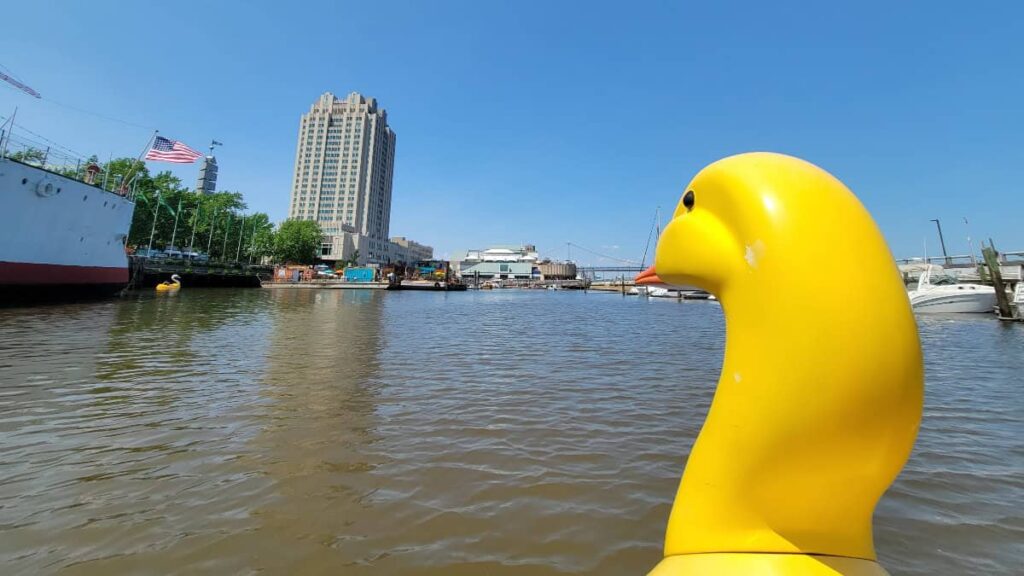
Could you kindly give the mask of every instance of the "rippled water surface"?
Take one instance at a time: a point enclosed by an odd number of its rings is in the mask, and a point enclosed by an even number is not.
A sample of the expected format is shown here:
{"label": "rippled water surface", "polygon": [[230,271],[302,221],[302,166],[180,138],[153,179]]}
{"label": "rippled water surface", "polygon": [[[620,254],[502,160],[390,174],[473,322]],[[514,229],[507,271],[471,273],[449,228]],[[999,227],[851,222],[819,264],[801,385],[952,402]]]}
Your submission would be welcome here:
{"label": "rippled water surface", "polygon": [[[171,297],[146,296],[97,303],[0,310],[0,571],[4,574],[591,574],[641,574],[659,560],[665,524],[685,458],[710,403],[723,349],[723,319],[717,303],[653,301],[594,293],[503,291],[456,293],[187,289]],[[927,367],[926,414],[912,460],[876,511],[876,543],[883,562],[893,574],[1020,574],[1024,551],[1024,326],[1001,325],[991,317],[921,319]]]}

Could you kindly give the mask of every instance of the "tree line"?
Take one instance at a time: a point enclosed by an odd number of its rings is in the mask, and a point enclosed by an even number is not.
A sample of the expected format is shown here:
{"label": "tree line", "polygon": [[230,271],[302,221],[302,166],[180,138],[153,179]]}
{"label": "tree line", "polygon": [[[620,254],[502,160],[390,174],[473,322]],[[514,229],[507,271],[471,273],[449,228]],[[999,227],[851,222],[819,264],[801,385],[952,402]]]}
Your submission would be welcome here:
{"label": "tree line", "polygon": [[133,195],[136,205],[128,238],[128,245],[136,248],[173,246],[182,251],[207,253],[211,259],[230,261],[259,261],[265,256],[273,256],[274,227],[266,213],[244,213],[247,207],[242,193],[227,191],[206,194],[183,187],[180,180],[168,171],[162,171],[152,175],[144,164],[132,158],[120,158],[107,163],[103,168],[106,177],[124,183]]}

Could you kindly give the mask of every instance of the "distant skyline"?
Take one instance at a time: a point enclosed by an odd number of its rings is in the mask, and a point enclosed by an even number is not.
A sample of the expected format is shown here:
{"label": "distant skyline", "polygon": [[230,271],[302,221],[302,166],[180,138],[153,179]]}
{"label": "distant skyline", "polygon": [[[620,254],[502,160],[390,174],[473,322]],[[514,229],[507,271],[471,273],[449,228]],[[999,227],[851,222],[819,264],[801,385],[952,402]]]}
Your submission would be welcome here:
{"label": "distant skyline", "polygon": [[[279,221],[287,216],[299,117],[320,94],[357,92],[378,99],[397,135],[391,231],[433,246],[438,256],[496,244],[534,243],[543,256],[565,259],[567,241],[618,258],[641,258],[657,206],[667,220],[687,182],[702,166],[723,156],[756,149],[790,153],[816,163],[844,181],[869,207],[898,258],[941,253],[933,219],[940,218],[950,253],[966,253],[968,232],[975,242],[990,238],[1003,250],[1024,249],[1024,41],[1024,4],[1008,2],[974,6],[957,2],[763,3],[646,2],[628,6],[607,2],[409,2],[334,3],[219,2],[204,6],[96,1],[88,4],[44,1],[6,5],[0,64],[44,96],[38,101],[0,82],[0,117],[18,107],[18,123],[71,149],[101,157],[138,156],[154,128],[201,151],[218,139],[219,190],[243,191],[250,208]],[[150,163],[150,171],[169,169],[192,187],[200,167]],[[573,249],[585,264],[602,260]]]}

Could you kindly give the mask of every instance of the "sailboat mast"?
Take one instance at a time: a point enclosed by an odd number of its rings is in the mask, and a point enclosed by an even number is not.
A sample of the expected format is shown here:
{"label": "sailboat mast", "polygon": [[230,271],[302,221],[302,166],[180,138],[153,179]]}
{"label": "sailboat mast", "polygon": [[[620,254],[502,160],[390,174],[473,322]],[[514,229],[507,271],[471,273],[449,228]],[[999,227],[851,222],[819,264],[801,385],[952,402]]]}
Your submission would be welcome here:
{"label": "sailboat mast", "polygon": [[644,268],[646,263],[646,257],[649,252],[652,232],[656,234],[654,236],[655,246],[657,245],[657,241],[660,236],[660,205],[656,209],[656,213],[653,227],[648,237],[641,263],[641,268]]}

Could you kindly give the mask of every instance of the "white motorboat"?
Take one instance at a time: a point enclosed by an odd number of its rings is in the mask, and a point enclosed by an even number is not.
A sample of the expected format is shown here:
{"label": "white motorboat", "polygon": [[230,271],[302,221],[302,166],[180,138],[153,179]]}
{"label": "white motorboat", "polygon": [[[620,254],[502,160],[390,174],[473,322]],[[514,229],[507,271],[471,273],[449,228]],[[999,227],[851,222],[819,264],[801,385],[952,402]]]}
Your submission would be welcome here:
{"label": "white motorboat", "polygon": [[647,286],[647,296],[659,298],[681,298],[682,296],[679,290],[667,287]]}
{"label": "white motorboat", "polygon": [[644,285],[636,286],[627,292],[630,295],[635,295],[658,298],[692,299],[690,295],[702,294],[699,299],[706,299],[708,294],[691,287],[680,287],[663,284],[658,285]]}
{"label": "white motorboat", "polygon": [[994,287],[977,284],[958,283],[956,279],[934,266],[928,266],[920,276],[917,288],[908,293],[914,312],[923,313],[991,313],[996,305],[996,295]]}

